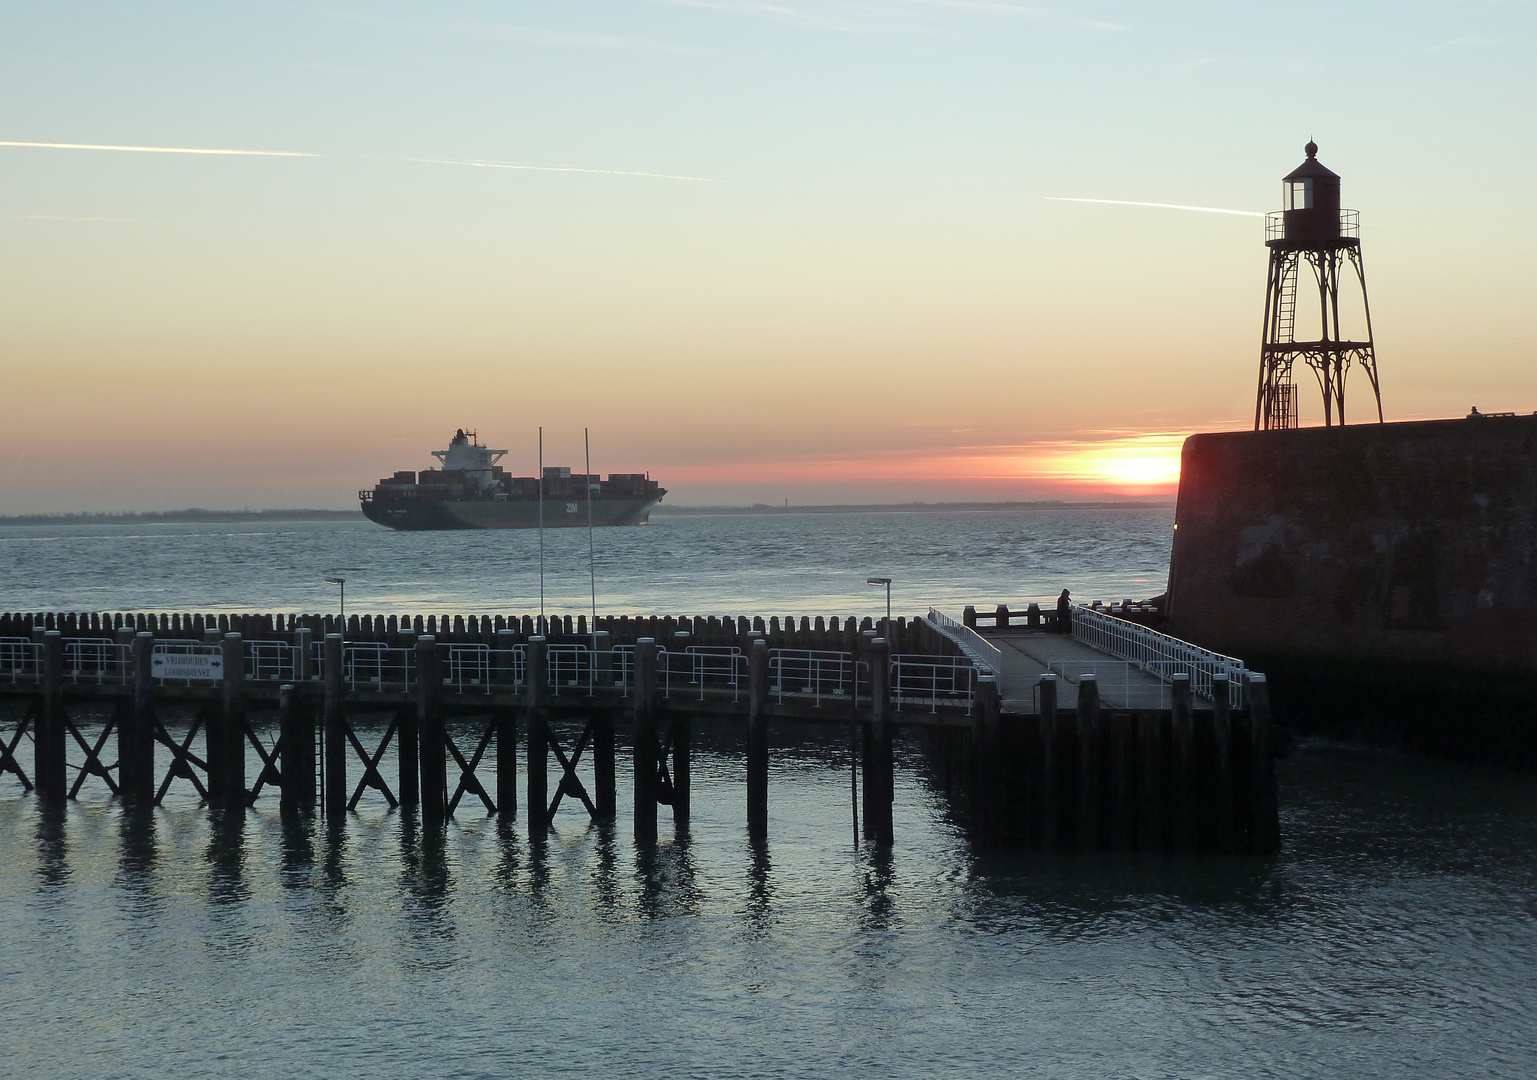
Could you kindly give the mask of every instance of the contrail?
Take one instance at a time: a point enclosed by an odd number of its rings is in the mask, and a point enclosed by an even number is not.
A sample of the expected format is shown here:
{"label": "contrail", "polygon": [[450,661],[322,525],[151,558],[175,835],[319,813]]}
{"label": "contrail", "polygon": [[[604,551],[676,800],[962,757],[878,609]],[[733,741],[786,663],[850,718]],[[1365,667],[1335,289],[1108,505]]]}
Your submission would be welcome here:
{"label": "contrail", "polygon": [[[297,158],[316,159],[341,157],[308,152],[123,145],[12,141],[0,141],[0,147],[176,154]],[[718,182],[709,178],[674,174],[561,165],[547,165],[463,159],[437,159],[394,157],[375,157],[367,160],[373,160],[509,170],[625,176],[711,183]]]}
{"label": "contrail", "polygon": [[1044,198],[1050,201],[1063,201],[1170,209],[1231,215],[1257,217],[1265,217],[1263,212],[1174,204],[1121,200],[1068,197],[1048,197]]}
{"label": "contrail", "polygon": [[188,148],[90,144],[8,141],[0,141],[0,147],[42,148],[55,149],[205,155],[280,157],[295,158],[316,158],[322,155],[303,152],[249,150],[208,148]]}
{"label": "contrail", "polygon": [[642,177],[711,183],[718,182],[709,178],[674,174],[594,168],[563,165],[538,165],[475,160],[407,158],[383,160],[395,160],[418,163],[515,170],[576,173]]}

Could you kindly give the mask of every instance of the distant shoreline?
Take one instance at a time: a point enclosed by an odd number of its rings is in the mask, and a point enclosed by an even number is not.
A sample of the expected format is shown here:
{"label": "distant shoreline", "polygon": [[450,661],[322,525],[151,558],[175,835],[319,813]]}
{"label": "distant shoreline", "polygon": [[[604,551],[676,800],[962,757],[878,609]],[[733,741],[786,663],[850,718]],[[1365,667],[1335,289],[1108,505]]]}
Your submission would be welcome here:
{"label": "distant shoreline", "polygon": [[228,511],[194,509],[133,513],[68,513],[0,516],[0,526],[97,525],[181,523],[235,523],[261,521],[362,520],[365,516],[358,510],[285,509],[252,511]]}
{"label": "distant shoreline", "polygon": [[[878,504],[777,505],[757,504],[749,506],[657,506],[650,511],[653,516],[774,515],[848,513],[997,512],[1025,510],[1094,510],[1173,509],[1174,502],[1106,501],[1093,502],[1025,501],[1017,502],[965,502]],[[240,523],[278,521],[365,520],[359,510],[273,509],[254,511],[229,511],[192,509],[130,513],[64,513],[0,516],[0,526],[116,525],[194,523]]]}

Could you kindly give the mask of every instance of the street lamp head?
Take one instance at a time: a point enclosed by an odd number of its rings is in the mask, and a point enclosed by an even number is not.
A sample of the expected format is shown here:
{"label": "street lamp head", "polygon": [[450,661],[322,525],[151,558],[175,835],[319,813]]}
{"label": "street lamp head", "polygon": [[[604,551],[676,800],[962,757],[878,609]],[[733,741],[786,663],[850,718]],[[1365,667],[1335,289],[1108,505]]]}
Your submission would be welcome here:
{"label": "street lamp head", "polygon": [[327,577],[323,579],[327,583],[342,585],[346,579],[342,577]]}
{"label": "street lamp head", "polygon": [[892,583],[892,579],[888,577],[876,577],[872,576],[867,578],[867,584],[873,586],[887,586]]}

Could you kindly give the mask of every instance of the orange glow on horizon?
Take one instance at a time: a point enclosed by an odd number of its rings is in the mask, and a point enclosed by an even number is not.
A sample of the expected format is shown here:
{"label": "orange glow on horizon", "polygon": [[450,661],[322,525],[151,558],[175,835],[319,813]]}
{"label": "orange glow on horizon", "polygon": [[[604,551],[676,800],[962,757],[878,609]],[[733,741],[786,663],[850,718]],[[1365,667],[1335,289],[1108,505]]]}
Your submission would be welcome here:
{"label": "orange glow on horizon", "polygon": [[1001,498],[1052,495],[1087,497],[1094,493],[1143,496],[1172,495],[1178,490],[1184,434],[1155,433],[1131,435],[1116,434],[1097,440],[1058,440],[1019,445],[975,447],[842,459],[718,462],[704,465],[672,464],[658,470],[672,483],[704,486],[777,483],[822,484],[868,484],[957,482],[985,486]]}

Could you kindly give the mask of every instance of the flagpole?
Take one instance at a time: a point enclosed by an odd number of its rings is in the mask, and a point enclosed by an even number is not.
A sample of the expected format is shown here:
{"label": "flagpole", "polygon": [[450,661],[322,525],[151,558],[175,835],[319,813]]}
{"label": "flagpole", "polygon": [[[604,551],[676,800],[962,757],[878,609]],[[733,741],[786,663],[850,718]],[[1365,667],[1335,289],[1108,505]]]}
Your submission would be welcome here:
{"label": "flagpole", "polygon": [[538,482],[538,513],[539,547],[540,605],[539,634],[545,634],[545,597],[544,564],[544,475],[542,448],[542,425],[538,435],[538,465],[539,469]]}

